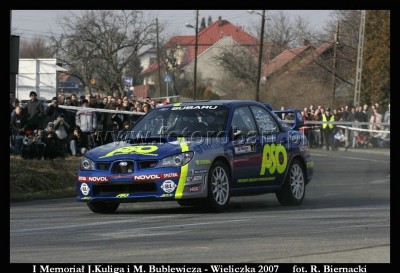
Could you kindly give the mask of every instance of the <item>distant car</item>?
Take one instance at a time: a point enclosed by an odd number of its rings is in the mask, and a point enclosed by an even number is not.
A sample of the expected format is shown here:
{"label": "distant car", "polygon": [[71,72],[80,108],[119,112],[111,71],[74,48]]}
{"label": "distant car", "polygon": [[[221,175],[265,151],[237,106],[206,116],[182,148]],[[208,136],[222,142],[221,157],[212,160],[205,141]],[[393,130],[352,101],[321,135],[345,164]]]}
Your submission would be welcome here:
{"label": "distant car", "polygon": [[301,114],[298,110],[287,110],[282,112],[293,114],[292,125],[288,125],[272,111],[270,105],[253,101],[237,100],[226,100],[186,102],[166,105],[155,108],[145,115],[118,141],[89,150],[82,158],[77,174],[77,200],[86,202],[91,211],[98,213],[111,213],[117,210],[120,203],[145,201],[160,201],[175,200],[182,206],[203,206],[211,211],[219,212],[228,208],[230,197],[270,193],[276,193],[277,198],[282,205],[300,205],[305,195],[306,187],[313,175],[313,162],[309,152],[308,142],[304,134],[298,131],[303,122]]}
{"label": "distant car", "polygon": [[85,95],[85,91],[81,83],[74,81],[66,81],[62,82],[59,82],[57,88],[57,94],[62,94],[66,97],[70,97],[73,94],[77,95],[79,97],[83,95],[84,97]]}

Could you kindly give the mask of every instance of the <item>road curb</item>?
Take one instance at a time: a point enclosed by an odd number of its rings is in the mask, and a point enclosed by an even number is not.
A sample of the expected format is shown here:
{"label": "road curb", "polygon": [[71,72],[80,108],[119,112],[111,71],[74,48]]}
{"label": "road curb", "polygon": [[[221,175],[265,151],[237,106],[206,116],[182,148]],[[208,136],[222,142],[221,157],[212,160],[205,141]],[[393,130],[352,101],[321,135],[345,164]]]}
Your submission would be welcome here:
{"label": "road curb", "polygon": [[[372,149],[374,148],[366,149],[358,149],[350,148],[346,149],[341,147],[336,151],[333,152],[344,152],[342,153],[351,152],[358,153],[377,154],[390,156],[390,149],[382,149],[378,148]],[[314,151],[320,151],[318,150],[326,151],[325,147],[321,149],[316,148],[312,148],[309,150]]]}

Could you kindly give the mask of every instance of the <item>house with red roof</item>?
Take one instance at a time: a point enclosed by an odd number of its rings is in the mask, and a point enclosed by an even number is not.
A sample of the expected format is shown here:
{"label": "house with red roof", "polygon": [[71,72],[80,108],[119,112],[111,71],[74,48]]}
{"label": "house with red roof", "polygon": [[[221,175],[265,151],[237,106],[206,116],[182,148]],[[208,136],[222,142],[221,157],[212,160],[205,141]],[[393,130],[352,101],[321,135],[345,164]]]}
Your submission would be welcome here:
{"label": "house with red roof", "polygon": [[[299,90],[300,87],[306,90],[328,90],[330,79],[329,68],[325,70],[325,75],[321,76],[321,66],[317,62],[325,62],[332,57],[332,42],[325,43],[316,48],[305,41],[304,45],[296,48],[289,48],[280,53],[279,48],[270,42],[265,42],[261,75],[263,79],[260,90],[260,98],[265,101],[272,101],[275,95],[281,103],[281,97],[285,98],[282,94],[293,91]],[[219,17],[217,21],[198,33],[197,72],[197,86],[207,86],[221,98],[235,98],[254,99],[253,88],[248,86],[239,78],[234,78],[229,70],[216,61],[216,57],[229,48],[238,47],[246,50],[251,54],[246,54],[247,58],[253,58],[253,63],[258,63],[259,42],[256,38],[249,34],[241,27]],[[169,74],[176,79],[182,79],[186,77],[189,81],[193,81],[196,35],[172,36],[164,45],[165,53],[160,63],[154,62],[145,68],[141,73],[144,77],[143,85],[136,88],[144,94],[158,85],[158,70],[161,69],[161,75]],[[311,69],[319,69],[318,73],[311,72],[304,76],[302,72]],[[324,64],[327,68],[331,63]],[[164,90],[166,83],[162,83]],[[302,87],[298,84],[303,82]],[[313,75],[315,79],[310,79]],[[314,87],[309,86],[314,83]]]}
{"label": "house with red roof", "polygon": [[[198,33],[197,42],[197,77],[199,84],[209,84],[221,77],[222,69],[211,60],[217,52],[221,51],[223,46],[242,46],[255,53],[258,52],[258,47],[259,43],[257,39],[248,33],[244,31],[243,27],[235,25],[230,22],[219,17],[217,21],[212,24]],[[180,36],[173,36],[165,43],[164,47],[166,51],[167,58],[162,59],[174,60],[174,63],[170,62],[161,61],[161,63],[154,62],[148,66],[144,68],[141,74],[144,78],[143,84],[148,85],[156,84],[158,76],[158,69],[161,69],[163,76],[168,70],[168,74],[173,73],[175,77],[180,76],[184,73],[193,77],[195,53],[195,47],[196,39],[195,35],[184,35]]]}
{"label": "house with red roof", "polygon": [[[268,62],[263,65],[262,70],[263,83],[260,94],[261,100],[265,100],[281,106],[292,107],[303,107],[313,101],[320,103],[326,101],[327,104],[331,103],[333,94],[332,85],[333,48],[334,42],[326,42],[316,48],[307,43],[300,47],[286,50]],[[292,98],[296,98],[294,102]]]}

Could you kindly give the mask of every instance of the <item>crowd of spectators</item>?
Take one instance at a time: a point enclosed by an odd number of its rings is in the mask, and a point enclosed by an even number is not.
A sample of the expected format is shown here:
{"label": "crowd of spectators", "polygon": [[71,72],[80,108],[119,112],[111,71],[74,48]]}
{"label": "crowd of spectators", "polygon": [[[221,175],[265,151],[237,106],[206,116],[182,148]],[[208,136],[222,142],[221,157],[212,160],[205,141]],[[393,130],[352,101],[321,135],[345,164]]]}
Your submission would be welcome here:
{"label": "crowd of spectators", "polygon": [[[10,152],[21,155],[24,159],[52,159],[57,157],[74,156],[80,156],[90,149],[116,140],[126,127],[130,127],[141,115],[88,111],[84,108],[99,108],[104,109],[146,113],[155,107],[166,102],[156,102],[148,97],[141,100],[135,98],[92,95],[78,98],[74,93],[69,97],[60,94],[59,98],[54,97],[48,105],[37,99],[37,93],[31,90],[29,102],[22,106],[16,98],[10,105]],[[80,107],[80,110],[62,109],[60,105]]]}
{"label": "crowd of spectators", "polygon": [[[21,156],[26,159],[52,159],[57,157],[74,156],[81,156],[88,150],[94,147],[115,141],[141,116],[134,113],[145,113],[166,102],[156,102],[148,97],[141,100],[136,98],[93,95],[78,98],[75,94],[67,97],[61,94],[58,98],[54,97],[48,105],[38,100],[36,92],[30,91],[30,100],[22,107],[16,98],[10,105],[10,152]],[[319,106],[315,108],[312,105],[304,108],[301,112],[306,124],[301,130],[307,137],[312,148],[326,148],[326,150],[336,150],[340,147],[350,148],[388,148],[390,144],[390,127],[379,123],[390,123],[390,104],[384,113],[376,102],[374,105],[352,106],[341,107],[334,109]],[[345,124],[341,126],[326,123],[317,125],[307,124],[307,121],[323,121],[369,122],[369,125]],[[112,110],[118,110],[132,112],[132,114],[88,111],[84,108],[96,108]],[[77,110],[59,108],[59,105],[73,106],[82,108]]]}
{"label": "crowd of spectators", "polygon": [[[314,106],[306,107],[301,111],[303,117],[305,121],[316,121],[320,122],[327,121],[341,122],[339,121],[351,122],[352,124],[343,123],[343,125],[333,124],[305,125],[302,130],[307,137],[310,143],[310,147],[317,148],[326,148],[326,150],[336,150],[340,147],[349,148],[390,148],[390,126],[381,124],[382,123],[390,123],[390,103],[384,112],[377,102],[370,106],[367,103],[362,106],[347,106],[334,109],[321,107],[314,108]],[[357,125],[358,122],[370,123],[366,124]]]}

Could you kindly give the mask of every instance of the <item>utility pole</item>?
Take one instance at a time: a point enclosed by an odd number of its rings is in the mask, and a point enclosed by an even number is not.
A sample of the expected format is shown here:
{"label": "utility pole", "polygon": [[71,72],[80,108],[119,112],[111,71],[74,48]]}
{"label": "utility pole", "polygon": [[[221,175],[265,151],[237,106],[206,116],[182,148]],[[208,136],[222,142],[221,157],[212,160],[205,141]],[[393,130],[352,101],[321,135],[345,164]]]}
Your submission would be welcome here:
{"label": "utility pole", "polygon": [[196,10],[196,18],[195,35],[195,52],[194,69],[194,91],[193,98],[194,102],[196,100],[197,82],[197,63],[198,45],[198,24],[199,10]]}
{"label": "utility pole", "polygon": [[339,22],[337,22],[336,26],[336,30],[334,36],[334,40],[333,59],[333,67],[332,88],[332,107],[334,107],[335,99],[336,80],[336,64],[337,50],[337,46],[339,42]]}
{"label": "utility pole", "polygon": [[159,40],[159,31],[158,22],[158,18],[156,18],[156,37],[157,57],[158,69],[158,73],[159,91],[159,97],[162,97],[161,91],[162,87],[161,78],[161,73],[160,69],[161,69],[160,57]]}
{"label": "utility pole", "polygon": [[259,52],[258,69],[257,76],[256,91],[256,95],[255,100],[258,101],[259,101],[260,83],[261,77],[261,73],[263,49],[264,32],[265,24],[265,10],[263,10],[262,13],[261,26],[260,43],[259,48],[260,46]]}
{"label": "utility pole", "polygon": [[194,82],[193,99],[195,102],[196,98],[197,80],[197,63],[198,45],[198,24],[199,10],[196,10],[196,23],[195,27],[188,23],[185,24],[186,27],[195,29],[195,44],[194,63]]}
{"label": "utility pole", "polygon": [[353,102],[354,106],[359,106],[360,100],[361,79],[362,73],[362,68],[363,48],[364,41],[365,21],[365,15],[366,11],[362,9],[361,14],[360,26],[359,35],[358,51],[357,58],[356,76],[355,85],[355,91],[354,100]]}

